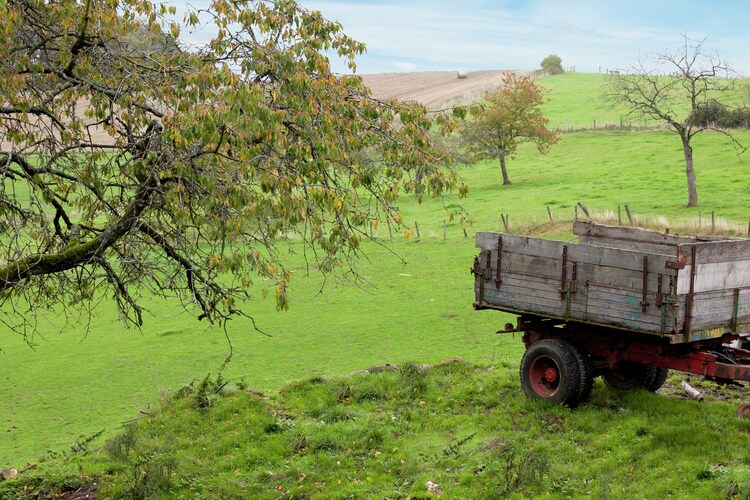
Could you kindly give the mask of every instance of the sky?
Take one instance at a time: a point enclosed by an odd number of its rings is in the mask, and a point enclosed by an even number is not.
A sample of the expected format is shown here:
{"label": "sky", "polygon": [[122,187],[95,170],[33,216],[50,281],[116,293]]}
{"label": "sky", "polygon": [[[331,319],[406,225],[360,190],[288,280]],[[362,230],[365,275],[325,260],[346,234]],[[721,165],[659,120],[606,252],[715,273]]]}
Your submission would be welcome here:
{"label": "sky", "polygon": [[[704,52],[724,60],[741,75],[750,77],[750,4],[744,0],[591,0],[577,1],[555,0],[460,0],[456,1],[358,0],[297,0],[307,10],[319,10],[326,19],[339,21],[347,35],[367,45],[367,53],[357,58],[358,74],[420,71],[533,70],[549,53],[561,56],[563,68],[592,73],[629,69],[659,53],[674,53],[684,44],[684,34],[694,41],[703,41]],[[343,63],[330,57],[334,72],[348,72]]]}

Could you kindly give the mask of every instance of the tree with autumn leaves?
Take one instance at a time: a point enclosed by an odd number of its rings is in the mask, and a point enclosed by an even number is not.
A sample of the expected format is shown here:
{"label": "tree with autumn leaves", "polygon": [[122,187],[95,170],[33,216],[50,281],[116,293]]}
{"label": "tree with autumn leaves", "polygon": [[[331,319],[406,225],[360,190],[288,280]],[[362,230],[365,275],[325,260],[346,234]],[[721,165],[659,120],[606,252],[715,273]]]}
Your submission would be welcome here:
{"label": "tree with autumn leaves", "polygon": [[541,107],[544,101],[544,91],[526,76],[520,76],[515,73],[508,73],[504,78],[501,86],[485,93],[482,102],[472,108],[470,117],[460,127],[460,141],[463,148],[472,159],[499,159],[504,186],[511,183],[507,170],[506,162],[508,158],[513,158],[519,145],[526,142],[533,142],[540,153],[546,153],[551,145],[557,141],[556,133],[547,128],[548,119],[544,117]]}
{"label": "tree with autumn leaves", "polygon": [[379,221],[401,222],[395,200],[404,192],[441,196],[449,189],[465,190],[446,166],[447,155],[430,141],[428,133],[436,127],[449,130],[451,123],[444,115],[430,116],[421,104],[375,100],[358,77],[333,75],[326,54],[335,54],[355,69],[354,59],[365,47],[344,34],[340,25],[287,0],[215,0],[207,11],[190,10],[185,19],[190,30],[210,24],[216,35],[205,47],[186,49],[174,8],[141,0],[0,0],[0,296],[6,325],[25,333],[38,315],[24,314],[31,308],[89,309],[92,300],[112,295],[124,319],[140,326],[150,296],[176,296],[199,317],[219,322],[241,312],[241,302],[259,293],[258,280],[270,280],[279,308],[286,308],[289,274],[279,258],[279,245],[303,243],[309,264],[327,273],[357,256],[370,224]]}

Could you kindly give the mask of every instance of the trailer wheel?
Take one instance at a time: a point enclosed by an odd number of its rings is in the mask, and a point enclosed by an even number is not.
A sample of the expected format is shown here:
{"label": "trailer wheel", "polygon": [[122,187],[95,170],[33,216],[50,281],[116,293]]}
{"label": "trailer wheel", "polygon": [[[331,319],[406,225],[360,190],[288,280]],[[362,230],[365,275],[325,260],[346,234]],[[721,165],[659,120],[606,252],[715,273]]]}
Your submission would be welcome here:
{"label": "trailer wheel", "polygon": [[576,346],[572,345],[571,346],[577,361],[580,374],[580,380],[579,391],[576,406],[587,401],[592,391],[594,378],[593,373],[593,366],[590,358],[587,352]]}
{"label": "trailer wheel", "polygon": [[662,386],[667,376],[668,370],[650,365],[646,365],[634,362],[619,362],[616,368],[602,375],[602,379],[608,387],[619,390],[633,390],[643,388],[653,392]]}
{"label": "trailer wheel", "polygon": [[745,419],[746,418],[750,417],[750,403],[746,402],[741,404],[740,404],[736,411],[736,414],[737,418]]}
{"label": "trailer wheel", "polygon": [[644,385],[645,389],[651,392],[655,392],[662,387],[668,377],[669,371],[667,368],[652,366],[653,370],[653,376],[647,381],[649,385]]}
{"label": "trailer wheel", "polygon": [[577,404],[581,393],[581,378],[578,361],[573,347],[567,342],[555,339],[542,339],[529,346],[522,359],[520,369],[521,384],[525,392],[530,398],[573,407]]}

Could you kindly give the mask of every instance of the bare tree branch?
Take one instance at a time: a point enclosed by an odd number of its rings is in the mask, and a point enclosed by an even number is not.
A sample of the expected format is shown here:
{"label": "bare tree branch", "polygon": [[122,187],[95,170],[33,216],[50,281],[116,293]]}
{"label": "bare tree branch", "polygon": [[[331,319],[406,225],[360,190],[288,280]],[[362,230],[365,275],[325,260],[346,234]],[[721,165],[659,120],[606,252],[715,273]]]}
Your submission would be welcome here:
{"label": "bare tree branch", "polygon": [[[688,191],[687,207],[697,206],[698,202],[697,186],[691,141],[694,136],[707,130],[717,130],[713,127],[700,123],[697,119],[698,111],[712,100],[732,96],[735,91],[735,73],[720,57],[708,54],[704,48],[705,39],[696,43],[684,34],[682,47],[675,54],[665,53],[651,55],[647,60],[655,63],[657,67],[647,67],[644,60],[628,74],[611,75],[605,91],[605,98],[612,104],[625,106],[634,118],[655,120],[667,124],[680,138],[683,148]],[[719,130],[730,139],[732,146],[743,153],[745,149],[730,131]]]}

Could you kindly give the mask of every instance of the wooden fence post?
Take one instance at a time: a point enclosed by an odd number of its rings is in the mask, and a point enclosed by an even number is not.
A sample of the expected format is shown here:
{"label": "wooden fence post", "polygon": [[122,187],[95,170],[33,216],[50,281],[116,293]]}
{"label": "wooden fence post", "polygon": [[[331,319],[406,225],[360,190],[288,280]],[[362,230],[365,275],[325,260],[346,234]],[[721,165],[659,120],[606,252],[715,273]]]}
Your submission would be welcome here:
{"label": "wooden fence post", "polygon": [[618,216],[618,225],[620,226],[622,225],[621,212],[621,207],[622,206],[618,205],[617,218]]}
{"label": "wooden fence post", "polygon": [[624,206],[630,225],[634,224],[633,223],[632,215],[629,208],[628,204],[626,203]]}
{"label": "wooden fence post", "polygon": [[580,207],[587,218],[590,218],[590,215],[588,210],[582,202],[578,202],[578,204],[576,205],[580,206]]}

